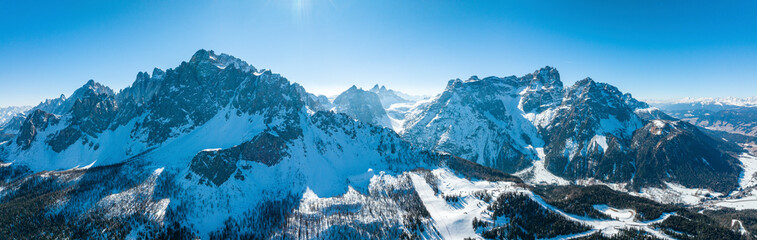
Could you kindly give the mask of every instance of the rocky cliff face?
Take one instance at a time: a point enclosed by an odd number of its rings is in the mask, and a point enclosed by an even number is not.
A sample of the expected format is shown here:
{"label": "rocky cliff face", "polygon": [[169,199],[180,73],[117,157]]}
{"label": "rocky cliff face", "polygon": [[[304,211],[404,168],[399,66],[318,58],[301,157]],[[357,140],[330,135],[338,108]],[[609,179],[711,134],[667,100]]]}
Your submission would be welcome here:
{"label": "rocky cliff face", "polygon": [[490,77],[480,79],[474,76],[465,81],[457,79],[449,82],[444,92],[428,104],[422,106],[407,117],[402,135],[406,139],[427,148],[450,153],[489,166],[509,172],[513,172],[530,166],[532,161],[538,158],[533,146],[542,146],[543,142],[537,133],[537,128],[527,119],[526,114],[545,109],[556,105],[561,98],[562,84],[559,79],[559,74],[552,68],[548,67],[522,77],[513,76],[504,78]]}
{"label": "rocky cliff face", "polygon": [[39,131],[43,131],[49,127],[49,126],[58,124],[59,118],[52,114],[47,113],[41,110],[33,110],[23,123],[19,131],[18,136],[16,140],[16,144],[22,149],[28,149],[37,136]]}
{"label": "rocky cliff face", "polygon": [[[720,190],[731,188],[739,167],[720,150],[734,147],[713,138],[708,138],[686,123],[643,118],[635,114],[647,106],[611,86],[586,80],[564,90],[556,70],[548,67],[522,77],[451,80],[443,95],[410,111],[402,135],[371,122],[384,109],[378,94],[351,88],[334,103],[337,112],[327,111],[330,103],[270,71],[261,71],[229,55],[200,50],[176,68],[138,74],[135,83],[117,94],[91,80],[69,98],[47,101],[23,118],[13,141],[0,143],[0,235],[12,238],[215,239],[344,238],[363,239],[566,238],[611,229],[632,229],[618,233],[621,239],[668,235],[702,237],[706,235],[692,229],[706,228],[716,236],[732,237],[735,233],[683,208],[640,200],[605,188],[589,191],[577,186],[545,190],[546,200],[515,176],[449,154],[459,155],[506,171],[518,171],[544,159],[549,169],[568,178],[594,178],[609,176],[608,181],[629,178],[640,186],[658,185],[668,181]],[[611,220],[610,205],[632,215],[621,220]],[[569,145],[567,164],[559,165]]]}
{"label": "rocky cliff face", "polygon": [[[404,141],[392,130],[354,119],[344,114],[323,111],[320,101],[301,87],[270,71],[258,71],[240,60],[201,49],[187,62],[166,71],[155,70],[152,76],[141,72],[132,86],[115,95],[91,80],[69,98],[63,98],[53,111],[63,111],[61,106],[71,106],[59,115],[36,109],[25,120],[15,142],[0,144],[0,160],[13,164],[0,166],[4,170],[9,167],[26,167],[26,171],[1,171],[3,179],[22,179],[39,184],[34,188],[55,191],[70,189],[68,177],[78,178],[84,188],[77,188],[77,193],[60,192],[38,203],[72,222],[82,219],[97,219],[98,223],[108,224],[114,217],[136,219],[144,226],[162,226],[164,220],[168,219],[184,226],[193,226],[193,233],[205,237],[222,228],[227,221],[245,219],[244,215],[259,211],[258,207],[267,203],[284,201],[309,191],[325,198],[339,196],[353,189],[368,191],[370,182],[375,176],[387,173],[397,174],[421,167],[434,168],[442,165],[445,158],[441,155],[418,148]],[[58,176],[65,176],[60,185],[48,185],[36,181],[36,172],[51,171]],[[401,221],[404,214],[391,217],[399,222],[366,219],[367,224],[386,224],[399,230],[398,234],[410,231]],[[2,196],[16,196],[17,191],[2,187]],[[373,96],[378,110],[383,110],[375,93],[362,92]],[[181,219],[165,215],[167,211],[182,215]],[[382,189],[390,185],[378,185]]]}
{"label": "rocky cliff face", "polygon": [[[723,192],[733,190],[738,179],[738,161],[734,157],[742,150],[716,138],[701,133],[694,127],[682,127],[673,132],[663,132],[660,139],[644,133],[643,128],[658,120],[676,122],[676,119],[640,101],[608,84],[596,82],[589,78],[579,81],[565,90],[556,69],[548,67],[522,77],[490,77],[482,79],[474,77],[466,81],[451,80],[445,92],[428,104],[419,106],[405,121],[405,130],[401,133],[404,138],[426,148],[447,152],[508,172],[515,172],[531,166],[534,161],[544,160],[543,165],[550,173],[569,180],[593,179],[605,182],[630,183],[637,188],[644,186],[662,186],[664,182],[679,183],[692,188],[708,188]],[[688,169],[695,169],[704,157],[720,164],[723,168],[703,168],[700,174],[693,174]],[[678,151],[657,151],[656,155],[648,153],[652,147],[672,140]],[[665,162],[655,167],[650,167],[649,162]],[[688,164],[668,164],[677,160]]]}
{"label": "rocky cliff face", "polygon": [[38,105],[32,108],[34,110],[38,109],[50,113],[58,115],[62,115],[68,113],[76,103],[80,99],[89,95],[108,95],[113,96],[116,94],[110,88],[94,81],[95,80],[89,80],[87,83],[78,89],[69,97],[62,95],[58,98],[52,99],[48,99],[44,101]]}
{"label": "rocky cliff face", "polygon": [[546,155],[545,162],[547,169],[556,174],[570,179],[585,178],[596,178],[609,181],[628,181],[634,172],[632,159],[629,155],[630,140],[634,131],[643,125],[641,118],[634,114],[635,106],[626,103],[630,97],[623,94],[616,88],[607,84],[598,83],[588,78],[578,82],[567,91],[565,97],[552,120],[541,132],[548,143],[545,148]]}
{"label": "rocky cliff face", "polygon": [[353,85],[353,86],[335,98],[333,103],[335,112],[347,114],[357,120],[363,122],[386,127],[392,127],[391,122],[385,110],[379,95],[373,92],[360,89]]}

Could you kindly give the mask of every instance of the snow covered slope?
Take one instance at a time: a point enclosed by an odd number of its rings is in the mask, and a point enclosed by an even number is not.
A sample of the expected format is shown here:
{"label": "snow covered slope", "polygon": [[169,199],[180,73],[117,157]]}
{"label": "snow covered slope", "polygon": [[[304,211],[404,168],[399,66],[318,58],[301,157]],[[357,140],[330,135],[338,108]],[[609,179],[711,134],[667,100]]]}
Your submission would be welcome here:
{"label": "snow covered slope", "polygon": [[419,105],[417,110],[411,111],[407,116],[401,133],[403,138],[427,148],[446,152],[469,159],[481,164],[509,172],[513,172],[530,166],[532,161],[537,158],[534,147],[540,147],[544,144],[537,133],[537,129],[526,117],[527,113],[538,112],[559,102],[562,85],[555,69],[548,67],[519,78],[514,76],[502,78],[492,77],[481,79],[474,77],[464,81],[458,79],[449,81],[445,91],[427,104]]}
{"label": "snow covered slope", "polygon": [[[464,116],[477,125],[455,126],[454,131],[441,131],[444,141],[433,140],[431,147],[409,143],[392,129],[328,110],[327,102],[270,70],[259,70],[232,56],[201,50],[175,68],[138,74],[135,83],[117,93],[91,80],[70,97],[47,102],[27,115],[13,140],[0,142],[0,235],[14,239],[55,238],[170,239],[356,239],[565,238],[598,234],[666,237],[671,231],[685,232],[667,221],[679,214],[696,214],[678,208],[654,222],[642,222],[629,219],[613,220],[600,216],[582,217],[572,209],[559,208],[536,193],[535,188],[510,175],[449,154],[428,150],[466,139],[471,127],[490,127],[502,133],[481,132],[467,148],[476,150],[501,149],[501,162],[523,160],[520,170],[545,156],[535,122],[561,101],[560,88],[554,69],[546,68],[524,78],[513,77],[454,81],[440,98],[417,104],[404,133],[424,130],[419,127],[444,127]],[[628,212],[644,212],[639,206],[619,206],[614,202],[595,202]],[[369,103],[373,110],[384,110],[377,96]],[[685,224],[701,223],[693,219],[676,220]],[[424,136],[436,137],[436,130]],[[722,229],[705,221],[708,227]]]}
{"label": "snow covered slope", "polygon": [[[737,158],[740,148],[677,120],[606,83],[599,83],[587,77],[564,90],[556,68],[546,67],[522,77],[489,77],[481,79],[475,76],[465,81],[451,80],[443,93],[426,103],[416,105],[405,113],[402,128],[395,128],[407,140],[428,149],[446,152],[507,172],[515,173],[533,183],[567,183],[563,180],[584,182],[588,180],[609,183],[626,183],[635,190],[645,187],[663,187],[665,182],[677,183],[693,188],[702,187],[725,193],[735,190],[739,171]],[[650,130],[679,125],[656,134],[650,134]],[[545,154],[540,158],[539,149]],[[667,146],[658,149],[654,146]]]}

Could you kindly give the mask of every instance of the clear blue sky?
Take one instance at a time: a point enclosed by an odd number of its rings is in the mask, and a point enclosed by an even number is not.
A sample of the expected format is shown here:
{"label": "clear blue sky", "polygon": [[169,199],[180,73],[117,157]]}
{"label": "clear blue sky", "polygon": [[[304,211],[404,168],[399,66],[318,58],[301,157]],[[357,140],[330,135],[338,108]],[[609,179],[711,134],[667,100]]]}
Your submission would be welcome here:
{"label": "clear blue sky", "polygon": [[347,0],[272,0],[267,1],[70,1],[3,1],[0,5],[0,106],[35,104],[44,99],[70,94],[90,78],[118,90],[130,85],[138,71],[151,71],[153,67],[172,68],[189,59],[196,50],[203,48],[231,54],[259,68],[271,69],[317,93],[336,94],[354,84],[366,88],[378,83],[410,93],[433,94],[440,92],[449,79],[494,75],[498,76],[523,75],[546,65],[557,67],[567,85],[585,77],[612,84],[643,99],[732,96],[743,97],[757,95],[757,1],[721,1],[729,4],[688,1],[522,1],[417,1],[395,0],[369,1]]}

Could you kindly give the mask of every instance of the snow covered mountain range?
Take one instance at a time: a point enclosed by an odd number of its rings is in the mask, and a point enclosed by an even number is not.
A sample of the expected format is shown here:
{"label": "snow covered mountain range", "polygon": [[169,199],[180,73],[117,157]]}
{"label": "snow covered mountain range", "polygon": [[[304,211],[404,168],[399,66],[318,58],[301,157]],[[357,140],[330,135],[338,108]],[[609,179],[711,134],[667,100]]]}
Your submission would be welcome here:
{"label": "snow covered mountain range", "polygon": [[353,86],[333,100],[307,92],[304,88],[269,70],[259,70],[234,56],[201,50],[174,69],[139,72],[133,85],[117,92],[90,79],[70,96],[47,100],[1,125],[0,155],[0,235],[11,238],[212,239],[493,239],[574,238],[578,239],[643,238],[751,239],[755,236],[754,205],[743,202],[757,197],[757,160],[738,146],[651,107],[610,85],[586,79],[564,88],[556,68],[546,67],[520,77],[493,77],[450,80],[444,92],[432,98],[413,97],[378,85],[367,91]]}
{"label": "snow covered mountain range", "polygon": [[714,134],[729,141],[737,143],[743,147],[750,150],[753,155],[757,153],[757,110],[757,97],[752,97],[748,98],[690,98],[675,100],[659,101],[650,101],[651,105],[661,110],[674,117],[711,131]]}
{"label": "snow covered mountain range", "polygon": [[676,108],[686,109],[697,108],[706,108],[722,110],[740,107],[757,107],[757,96],[752,97],[742,98],[731,97],[723,98],[689,98],[665,100],[646,100],[650,105],[657,106],[662,109],[670,109],[672,110]]}
{"label": "snow covered mountain range", "polygon": [[17,106],[10,106],[12,107],[8,107],[0,108],[0,125],[2,125],[6,123],[19,114],[22,114],[32,108],[28,106],[15,107]]}

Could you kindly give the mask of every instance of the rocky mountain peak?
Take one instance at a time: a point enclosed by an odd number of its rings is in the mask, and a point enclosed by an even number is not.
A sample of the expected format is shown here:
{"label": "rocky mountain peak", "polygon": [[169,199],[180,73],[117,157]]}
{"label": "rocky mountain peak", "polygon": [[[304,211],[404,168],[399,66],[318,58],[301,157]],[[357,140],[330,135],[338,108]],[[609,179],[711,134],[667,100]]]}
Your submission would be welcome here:
{"label": "rocky mountain peak", "polygon": [[411,102],[409,98],[412,96],[390,89],[383,85],[379,86],[377,83],[375,86],[367,91],[377,94],[380,100],[383,107],[386,108],[390,108],[391,105],[398,103],[404,103]]}
{"label": "rocky mountain peak", "polygon": [[209,51],[204,49],[200,49],[194,53],[190,60],[190,63],[195,62],[199,62],[211,59],[211,57],[215,57],[215,53],[211,50]]}
{"label": "rocky mountain peak", "polygon": [[[602,101],[607,100],[606,98],[610,97],[614,100],[618,100],[623,102],[627,101],[626,100],[623,93],[615,87],[606,83],[597,82],[592,79],[588,77],[584,79],[576,82],[568,91],[568,99],[579,99],[582,101]],[[618,107],[616,106],[609,106],[612,107]]]}
{"label": "rocky mountain peak", "polygon": [[80,88],[76,90],[72,96],[77,96],[77,92],[79,94],[83,94],[86,92],[93,92],[97,94],[115,95],[114,91],[108,87],[94,81],[94,80],[91,79]]}
{"label": "rocky mountain peak", "polygon": [[66,97],[63,93],[60,97],[53,99],[48,99],[42,102],[32,109],[39,109],[52,114],[62,115],[69,112],[77,100],[87,95],[100,95],[115,96],[114,91],[108,87],[101,84],[93,80],[89,80],[81,87],[74,91],[74,93],[70,97]]}
{"label": "rocky mountain peak", "polygon": [[462,86],[462,82],[463,83],[461,79],[457,78],[458,79],[452,79],[448,81],[447,85],[444,90],[445,92],[460,86]]}
{"label": "rocky mountain peak", "polygon": [[559,104],[564,94],[563,84],[560,79],[559,72],[554,68],[547,66],[521,78],[521,83],[526,85],[525,91],[521,93],[522,97],[519,107],[526,113],[533,112],[541,112],[549,107],[553,107]]}
{"label": "rocky mountain peak", "polygon": [[227,54],[223,54],[217,55],[211,50],[200,49],[194,54],[190,60],[189,64],[200,66],[203,68],[202,66],[210,67],[214,67],[220,69],[225,69],[228,67],[232,67],[241,70],[245,72],[255,72],[258,70],[246,62],[233,56]]}
{"label": "rocky mountain peak", "polygon": [[132,85],[120,91],[117,97],[119,102],[126,102],[141,103],[148,102],[159,90],[162,85],[160,82],[164,79],[166,72],[158,68],[154,68],[152,76],[151,76],[146,72],[138,72],[136,79],[132,84]]}
{"label": "rocky mountain peak", "polygon": [[39,131],[45,130],[48,126],[57,124],[60,120],[54,115],[38,109],[31,111],[29,115],[24,121],[20,130],[18,136],[15,143],[23,149],[28,149],[33,141],[34,141]]}
{"label": "rocky mountain peak", "polygon": [[366,91],[353,85],[353,86],[335,98],[333,103],[335,107],[335,111],[339,113],[343,113],[357,120],[364,122],[387,127],[391,127],[390,121],[378,94],[370,91]]}
{"label": "rocky mountain peak", "polygon": [[159,68],[154,68],[153,70],[152,77],[155,78],[163,78],[166,72]]}
{"label": "rocky mountain peak", "polygon": [[592,78],[588,77],[587,77],[583,79],[576,82],[575,82],[573,86],[571,86],[571,89],[575,89],[589,87],[596,85],[596,83]]}
{"label": "rocky mountain peak", "polygon": [[533,81],[539,82],[546,86],[557,86],[562,87],[563,84],[560,80],[560,76],[558,70],[554,68],[549,66],[545,66],[531,74],[533,77]]}
{"label": "rocky mountain peak", "polygon": [[381,92],[388,91],[388,89],[383,85],[376,84],[369,90],[368,91],[376,93]]}

